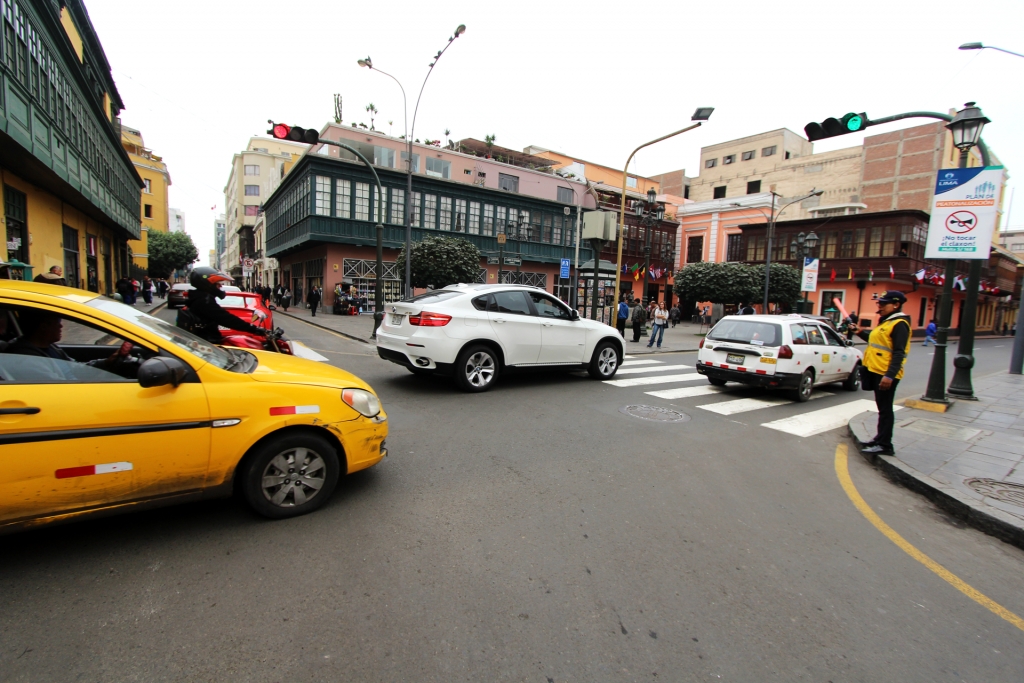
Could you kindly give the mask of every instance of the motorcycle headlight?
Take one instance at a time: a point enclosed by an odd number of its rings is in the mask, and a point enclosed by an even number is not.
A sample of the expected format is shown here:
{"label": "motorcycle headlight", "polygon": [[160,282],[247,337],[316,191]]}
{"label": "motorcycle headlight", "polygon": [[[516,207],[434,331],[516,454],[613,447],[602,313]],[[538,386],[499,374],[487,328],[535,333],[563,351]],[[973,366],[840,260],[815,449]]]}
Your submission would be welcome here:
{"label": "motorcycle headlight", "polygon": [[379,400],[373,393],[360,389],[346,389],[342,391],[342,400],[362,415],[368,417],[374,417],[380,413],[381,409],[381,405]]}

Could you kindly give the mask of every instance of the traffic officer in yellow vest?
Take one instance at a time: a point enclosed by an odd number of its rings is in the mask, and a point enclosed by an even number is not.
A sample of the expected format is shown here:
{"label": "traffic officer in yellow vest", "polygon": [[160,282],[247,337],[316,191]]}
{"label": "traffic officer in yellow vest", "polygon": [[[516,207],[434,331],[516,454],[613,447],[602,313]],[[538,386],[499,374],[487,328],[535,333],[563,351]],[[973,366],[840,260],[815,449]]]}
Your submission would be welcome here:
{"label": "traffic officer in yellow vest", "polygon": [[864,356],[864,366],[867,372],[862,376],[863,390],[873,390],[878,412],[877,436],[863,448],[863,453],[894,455],[892,440],[894,424],[893,404],[898,383],[903,376],[904,366],[911,342],[911,317],[901,311],[907,297],[900,291],[891,290],[886,292],[876,300],[880,323],[869,333],[854,326],[854,332],[868,343]]}

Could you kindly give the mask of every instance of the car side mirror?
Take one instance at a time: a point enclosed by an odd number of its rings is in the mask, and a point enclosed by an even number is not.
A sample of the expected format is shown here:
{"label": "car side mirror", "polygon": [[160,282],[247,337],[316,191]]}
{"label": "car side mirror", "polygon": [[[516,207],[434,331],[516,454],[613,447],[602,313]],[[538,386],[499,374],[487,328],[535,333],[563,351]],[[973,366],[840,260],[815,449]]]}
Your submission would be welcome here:
{"label": "car side mirror", "polygon": [[183,380],[187,371],[186,366],[179,360],[172,358],[157,356],[142,363],[138,368],[137,377],[139,383],[142,388],[149,388],[170,385],[177,387]]}
{"label": "car side mirror", "polygon": [[852,339],[845,340],[845,342],[847,347],[851,347],[854,346],[854,343]]}
{"label": "car side mirror", "polygon": [[570,320],[572,321],[576,321],[580,319],[580,315],[578,311],[579,310],[573,309],[570,312]]}

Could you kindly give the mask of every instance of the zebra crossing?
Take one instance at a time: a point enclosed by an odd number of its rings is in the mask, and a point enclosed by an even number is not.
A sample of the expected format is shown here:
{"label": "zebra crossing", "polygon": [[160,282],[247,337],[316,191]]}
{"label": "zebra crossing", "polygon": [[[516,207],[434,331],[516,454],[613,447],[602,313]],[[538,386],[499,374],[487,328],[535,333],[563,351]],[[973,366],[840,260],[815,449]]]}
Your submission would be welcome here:
{"label": "zebra crossing", "polygon": [[[644,395],[666,400],[699,399],[694,408],[724,416],[733,416],[793,404],[797,402],[785,394],[769,392],[756,396],[704,402],[709,399],[728,398],[730,394],[751,391],[750,387],[733,383],[723,386],[713,386],[691,366],[652,359],[642,359],[626,355],[616,377],[629,374],[628,378],[608,380],[603,383],[617,388],[652,387],[651,391],[643,390]],[[763,427],[804,438],[844,427],[853,416],[865,411],[876,412],[875,401],[858,398],[856,394],[830,388],[813,392],[808,403],[821,399],[847,394],[851,400],[821,409],[809,409],[796,415],[758,423]],[[655,388],[664,384],[682,385],[669,388]],[[695,386],[692,382],[704,382]]]}

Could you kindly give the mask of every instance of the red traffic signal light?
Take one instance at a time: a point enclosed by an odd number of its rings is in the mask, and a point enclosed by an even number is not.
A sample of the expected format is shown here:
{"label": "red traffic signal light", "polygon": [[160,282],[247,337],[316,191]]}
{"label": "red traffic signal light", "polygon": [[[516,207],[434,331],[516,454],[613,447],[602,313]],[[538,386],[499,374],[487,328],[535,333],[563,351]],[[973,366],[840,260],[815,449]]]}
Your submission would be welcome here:
{"label": "red traffic signal light", "polygon": [[281,123],[275,123],[270,120],[271,129],[266,131],[276,139],[288,140],[312,145],[319,143],[319,133],[314,129],[306,129],[299,127]]}

